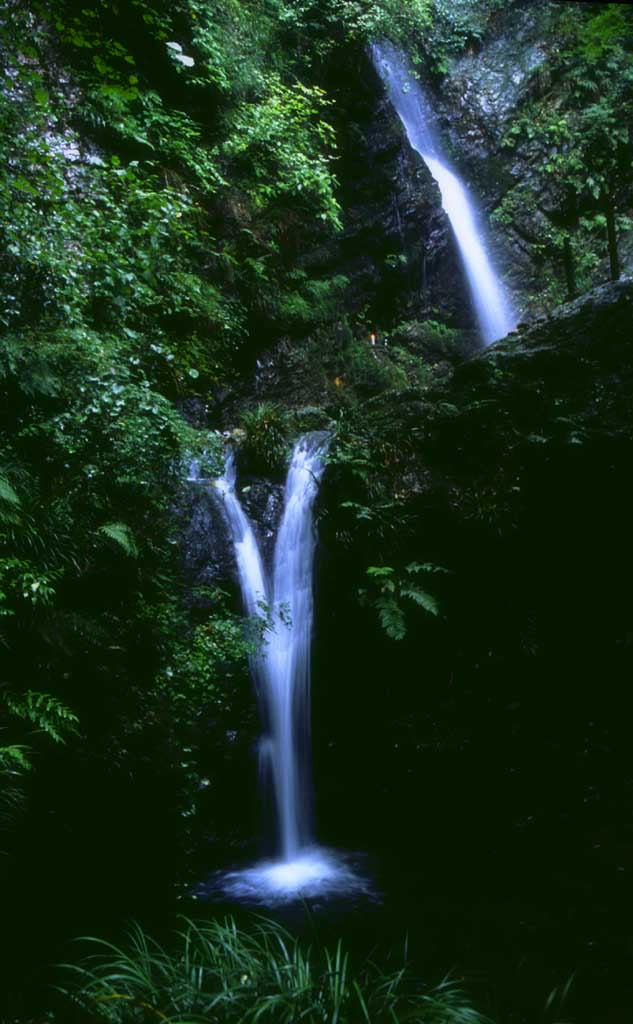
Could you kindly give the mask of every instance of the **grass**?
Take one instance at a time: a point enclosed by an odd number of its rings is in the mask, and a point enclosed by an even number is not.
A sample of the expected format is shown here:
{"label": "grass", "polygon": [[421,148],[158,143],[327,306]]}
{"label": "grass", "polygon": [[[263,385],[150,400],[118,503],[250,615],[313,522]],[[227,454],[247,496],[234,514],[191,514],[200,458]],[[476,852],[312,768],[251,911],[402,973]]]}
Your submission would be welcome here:
{"label": "grass", "polygon": [[139,926],[134,926],[124,949],[96,939],[88,939],[96,951],[79,966],[65,966],[72,979],[63,991],[85,1013],[88,1021],[107,1021],[116,1024],[163,1022],[170,1024],[253,1024],[261,1021],[284,1024],[483,1024],[484,1018],[470,1006],[466,997],[455,983],[448,979],[435,987],[424,986],[410,975],[405,963],[389,971],[367,959],[356,965],[340,941],[332,949],[307,946],[276,924],[262,919],[245,931],[231,919],[200,924],[185,920],[170,950],[149,937]]}

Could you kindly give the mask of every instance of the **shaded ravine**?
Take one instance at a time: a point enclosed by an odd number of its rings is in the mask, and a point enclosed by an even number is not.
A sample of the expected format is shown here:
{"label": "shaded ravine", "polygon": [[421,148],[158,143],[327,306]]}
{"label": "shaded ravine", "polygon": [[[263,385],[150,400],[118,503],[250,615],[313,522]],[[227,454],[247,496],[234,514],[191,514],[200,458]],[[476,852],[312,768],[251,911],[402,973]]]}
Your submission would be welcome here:
{"label": "shaded ravine", "polygon": [[420,155],[440,189],[442,204],[452,227],[464,267],[482,339],[486,345],[505,336],[516,327],[516,318],[509,299],[493,267],[487,252],[483,233],[472,201],[464,185],[447,164],[432,126],[434,118],[419,83],[408,66],[404,57],[389,43],[374,43],[371,48],[374,65],[384,84],[389,98],[403,125],[412,148]]}

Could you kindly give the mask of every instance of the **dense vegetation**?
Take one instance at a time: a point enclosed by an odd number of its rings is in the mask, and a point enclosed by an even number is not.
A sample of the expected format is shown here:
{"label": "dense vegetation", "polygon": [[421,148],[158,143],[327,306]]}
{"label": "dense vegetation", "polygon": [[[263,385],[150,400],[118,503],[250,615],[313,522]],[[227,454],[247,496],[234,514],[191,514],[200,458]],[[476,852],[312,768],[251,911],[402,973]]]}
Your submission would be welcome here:
{"label": "dense vegetation", "polygon": [[456,984],[447,978],[434,989],[424,988],[408,975],[406,963],[382,969],[369,960],[355,966],[340,941],[334,949],[311,950],[275,923],[261,920],[249,931],[240,930],[232,919],[201,926],[185,920],[179,935],[177,952],[162,947],[137,928],[124,950],[99,942],[98,951],[72,972],[68,996],[86,1011],[88,1020],[107,1020],[118,1024],[138,1020],[143,1008],[161,1019],[184,1022],[195,1018],[199,1022],[233,1021],[245,1024],[267,1019],[286,1024],[302,1019],[312,1024],[323,1020],[344,1022],[409,1020],[425,1024],[477,1024],[483,1019],[470,1006]]}
{"label": "dense vegetation", "polygon": [[630,56],[633,43],[633,21],[627,5],[588,5],[587,16],[579,19],[576,9],[564,9],[553,21],[546,61],[537,69],[532,96],[506,132],[502,145],[515,156],[524,153],[530,169],[505,197],[495,217],[502,222],[517,221],[535,252],[539,251],[546,266],[564,270],[549,286],[549,301],[561,301],[589,287],[599,263],[608,256],[611,275],[617,279],[620,271],[616,237],[630,228],[631,181],[633,78]]}
{"label": "dense vegetation", "polygon": [[[385,252],[383,285],[393,293],[374,349],[366,339],[376,328],[376,302],[355,280],[345,253],[355,243],[346,202],[355,188],[344,153],[364,127],[344,125],[339,113],[371,76],[365,45],[385,36],[406,47],[428,87],[439,90],[455,56],[480,49],[503,22],[501,0],[173,0],[48,0],[42,3],[7,0],[0,15],[0,619],[0,854],[13,950],[7,962],[0,1016],[42,1012],[47,967],[76,930],[118,929],[126,917],[179,896],[202,868],[210,836],[223,849],[239,849],[254,815],[238,790],[248,776],[255,718],[247,665],[266,627],[246,628],[230,580],[194,588],[182,570],[183,480],[194,457],[212,474],[221,467],[224,429],[240,442],[244,473],[280,478],[290,442],[303,430],[326,426],[334,433],[321,512],[322,531],[344,574],[339,665],[329,664],[332,679],[354,678],[343,636],[375,630],[383,670],[399,643],[405,667],[420,658],[416,637],[439,662],[456,636],[450,671],[469,694],[446,727],[450,731],[472,699],[473,677],[495,689],[503,665],[514,671],[517,655],[545,660],[551,639],[531,591],[514,632],[462,630],[483,564],[454,548],[450,517],[499,564],[525,524],[516,494],[543,444],[559,467],[584,443],[595,472],[603,439],[589,409],[610,414],[609,387],[618,385],[617,365],[592,400],[551,393],[561,406],[551,418],[500,363],[474,390],[447,382],[454,368],[477,346],[468,320],[414,307],[397,292],[407,273],[407,254]],[[632,189],[633,21],[625,4],[552,4],[550,45],[503,140],[499,159],[528,167],[494,212],[499,230],[518,224],[544,282],[542,304],[548,308],[619,272],[628,259]],[[86,1019],[142,1020],[204,1013],[221,990],[236,1019],[376,1020],[475,1021],[478,1017],[449,987],[437,994],[364,964],[342,984],[326,948],[312,964],[302,945],[263,928],[255,937],[215,925],[191,933],[173,960],[138,933],[136,953],[156,958],[167,975],[155,990],[136,961],[121,1003],[103,1005],[101,968],[81,997]],[[386,738],[410,755],[429,723],[409,712],[406,693]],[[192,1003],[174,1003],[174,995],[218,949],[226,953]],[[51,861],[41,905],[26,895],[47,847]],[[263,352],[281,373],[255,394],[253,372]],[[82,896],[104,868],[111,874],[91,918]],[[460,436],[464,418],[475,440],[453,464],[447,454]],[[504,427],[493,442],[487,415],[501,404]],[[597,613],[604,644],[625,644],[619,622],[613,636]],[[243,958],[258,969],[253,993],[241,980]],[[485,658],[498,667],[494,681],[479,669]]]}

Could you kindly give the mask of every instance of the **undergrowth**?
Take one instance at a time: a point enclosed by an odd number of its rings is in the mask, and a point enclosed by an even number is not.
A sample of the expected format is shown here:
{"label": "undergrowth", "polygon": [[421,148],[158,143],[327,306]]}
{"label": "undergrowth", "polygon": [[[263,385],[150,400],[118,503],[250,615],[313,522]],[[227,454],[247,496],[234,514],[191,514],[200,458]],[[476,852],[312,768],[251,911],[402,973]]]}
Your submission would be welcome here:
{"label": "undergrowth", "polygon": [[247,932],[230,919],[200,924],[185,920],[172,949],[166,948],[148,936],[139,925],[134,927],[124,949],[96,939],[88,940],[97,951],[79,966],[67,968],[72,978],[65,991],[68,997],[85,1012],[89,1021],[107,1021],[118,1024],[159,1020],[177,1024],[255,1024],[258,1020],[286,1024],[327,1022],[331,1024],[398,1024],[405,1021],[423,1024],[483,1024],[483,1019],[454,981],[446,979],[435,987],[423,985],[412,976],[403,962],[387,969],[368,959],[355,963],[340,941],[334,948],[308,946],[271,921],[261,920]]}

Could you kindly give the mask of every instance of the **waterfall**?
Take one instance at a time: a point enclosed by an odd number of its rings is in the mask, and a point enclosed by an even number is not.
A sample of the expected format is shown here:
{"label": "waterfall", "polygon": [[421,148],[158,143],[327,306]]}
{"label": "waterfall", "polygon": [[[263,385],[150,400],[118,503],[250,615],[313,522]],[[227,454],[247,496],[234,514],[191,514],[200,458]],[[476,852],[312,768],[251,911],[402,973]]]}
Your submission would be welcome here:
{"label": "waterfall", "polygon": [[[206,895],[216,890],[238,899],[269,903],[324,894],[366,892],[365,882],[345,864],[345,859],[313,845],[310,808],[310,656],[313,615],[312,577],[316,538],[313,520],[313,507],[324,468],[323,458],[329,441],[327,433],[317,432],[300,437],[294,448],[286,480],[283,513],[276,540],[270,580],[266,573],[253,527],[243,509],[236,490],[236,470],[233,452],[227,458],[224,474],[214,482],[213,491],[223,511],[234,547],[243,604],[247,616],[266,615],[265,641],[259,654],[250,660],[262,712],[264,735],[260,743],[261,777],[272,783],[279,857],[242,871],[223,873],[200,893]],[[193,482],[201,482],[196,465],[192,465],[188,478]]]}
{"label": "waterfall", "polygon": [[228,456],[224,474],[215,481],[215,490],[220,500],[233,542],[244,609],[248,617],[268,615],[263,650],[251,661],[267,733],[260,742],[261,778],[272,781],[279,848],[283,861],[291,862],[310,841],[309,730],[310,706],[310,645],[312,629],[312,573],[315,544],[312,510],[323,468],[323,458],[328,442],[328,434],[316,432],[299,439],[295,446],[286,480],[284,508],[275,546],[271,586],[267,581],[255,533],[235,491],[236,473],[234,453]]}
{"label": "waterfall", "polygon": [[235,490],[236,475],[235,456],[232,451],[227,458],[224,474],[215,481],[216,492],[220,497],[229,528],[234,547],[243,602],[246,613],[249,617],[261,615],[268,600],[268,592],[262,560],[256,538],[251,524],[243,510]]}
{"label": "waterfall", "polygon": [[309,730],[310,712],[310,647],[313,615],[312,578],[315,538],[312,516],[313,505],[323,471],[323,457],[327,443],[327,434],[315,433],[301,438],[295,446],[286,482],[284,511],[275,546],[273,570],[272,604],[275,624],[264,651],[264,684],[271,740],[263,747],[271,760],[281,853],[284,860],[291,861],[310,840]]}
{"label": "waterfall", "polygon": [[401,120],[412,148],[420,155],[440,189],[443,208],[449,219],[463,263],[483,341],[487,345],[504,336],[514,329],[516,322],[510,303],[490,261],[472,201],[464,185],[447,163],[441,152],[433,127],[434,117],[420,86],[404,59],[390,43],[372,44],[372,55],[375,66],[384,83],[390,100]]}

